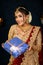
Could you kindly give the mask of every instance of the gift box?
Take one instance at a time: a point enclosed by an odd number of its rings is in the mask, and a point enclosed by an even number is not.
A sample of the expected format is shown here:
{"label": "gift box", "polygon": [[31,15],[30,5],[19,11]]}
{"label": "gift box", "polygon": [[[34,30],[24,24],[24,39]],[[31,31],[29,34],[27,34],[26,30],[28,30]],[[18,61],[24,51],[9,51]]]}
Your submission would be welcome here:
{"label": "gift box", "polygon": [[6,41],[3,45],[4,47],[3,48],[12,55],[15,57],[13,58],[16,58],[20,55],[24,53],[29,47],[29,45],[20,39],[16,37],[12,38],[10,41]]}

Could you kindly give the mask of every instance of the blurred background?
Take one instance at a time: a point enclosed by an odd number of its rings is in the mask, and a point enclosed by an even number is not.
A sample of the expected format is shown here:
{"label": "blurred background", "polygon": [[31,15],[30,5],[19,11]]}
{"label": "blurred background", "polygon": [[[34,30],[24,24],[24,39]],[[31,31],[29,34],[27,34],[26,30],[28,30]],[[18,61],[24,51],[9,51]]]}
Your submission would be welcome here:
{"label": "blurred background", "polygon": [[[8,38],[8,32],[10,28],[10,26],[16,23],[14,19],[14,11],[16,7],[20,6],[24,6],[25,7],[30,11],[31,11],[32,15],[32,19],[33,17],[31,24],[33,25],[40,26],[42,31],[42,40],[43,38],[43,4],[42,0],[38,1],[40,0],[0,0],[0,65],[7,65],[9,61],[8,61],[10,57],[10,54],[5,51],[1,46],[1,44],[5,42]],[[42,53],[43,49],[43,44],[42,45],[42,49],[40,53],[38,54],[40,55],[39,58],[40,65],[43,65],[43,51]],[[43,43],[43,39],[42,42]]]}

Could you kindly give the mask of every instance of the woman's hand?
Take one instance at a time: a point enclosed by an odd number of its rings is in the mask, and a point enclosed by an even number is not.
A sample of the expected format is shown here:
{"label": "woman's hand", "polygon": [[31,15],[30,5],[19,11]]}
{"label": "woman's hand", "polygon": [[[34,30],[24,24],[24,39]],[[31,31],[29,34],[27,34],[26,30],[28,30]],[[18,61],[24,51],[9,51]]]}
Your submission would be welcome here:
{"label": "woman's hand", "polygon": [[3,43],[1,45],[4,49],[4,43]]}
{"label": "woman's hand", "polygon": [[31,46],[29,49],[29,52],[32,48]]}
{"label": "woman's hand", "polygon": [[[4,49],[4,43],[3,43],[1,45]],[[8,41],[7,39],[6,41]]]}

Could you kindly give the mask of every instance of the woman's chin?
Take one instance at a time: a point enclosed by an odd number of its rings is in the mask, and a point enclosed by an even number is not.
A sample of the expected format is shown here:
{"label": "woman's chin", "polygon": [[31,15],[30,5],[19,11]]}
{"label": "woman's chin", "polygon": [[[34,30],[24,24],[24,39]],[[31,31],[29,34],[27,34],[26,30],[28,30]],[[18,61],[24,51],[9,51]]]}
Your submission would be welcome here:
{"label": "woman's chin", "polygon": [[24,24],[19,24],[17,25],[22,26]]}

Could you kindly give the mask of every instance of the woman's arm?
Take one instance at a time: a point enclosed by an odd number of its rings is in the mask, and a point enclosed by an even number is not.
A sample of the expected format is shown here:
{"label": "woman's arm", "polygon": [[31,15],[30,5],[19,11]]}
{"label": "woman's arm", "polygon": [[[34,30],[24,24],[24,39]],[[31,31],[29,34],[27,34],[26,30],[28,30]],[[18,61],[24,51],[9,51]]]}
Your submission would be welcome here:
{"label": "woman's arm", "polygon": [[[10,28],[8,35],[8,40],[12,39],[13,37],[14,32],[16,25],[12,25]],[[9,61],[8,65],[12,65],[12,63],[14,59],[13,55],[12,57],[11,55]]]}
{"label": "woman's arm", "polygon": [[10,28],[8,35],[8,40],[12,39],[14,34],[14,32],[16,25],[12,25]]}

